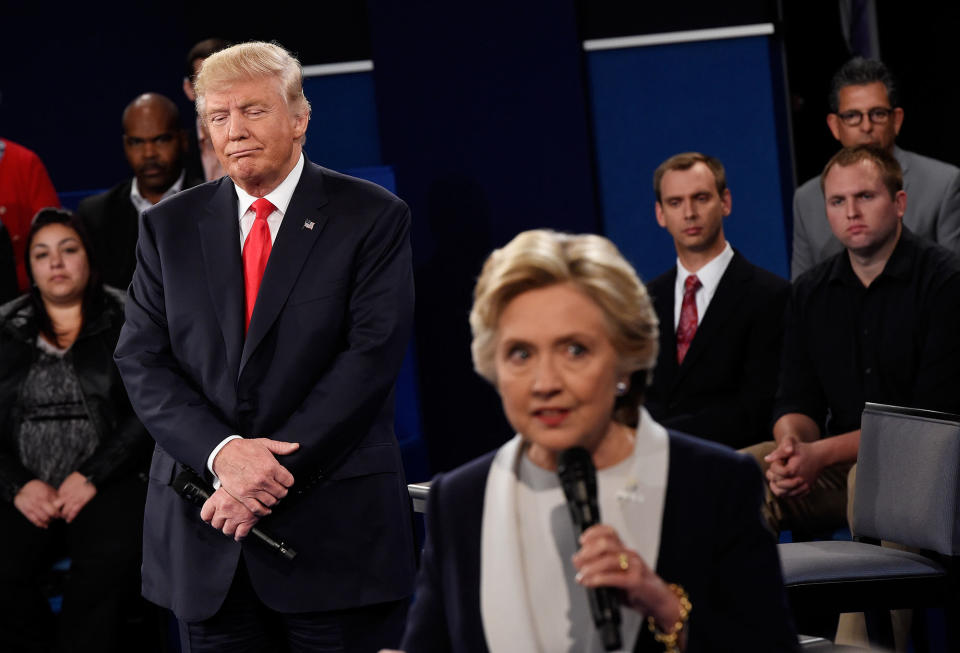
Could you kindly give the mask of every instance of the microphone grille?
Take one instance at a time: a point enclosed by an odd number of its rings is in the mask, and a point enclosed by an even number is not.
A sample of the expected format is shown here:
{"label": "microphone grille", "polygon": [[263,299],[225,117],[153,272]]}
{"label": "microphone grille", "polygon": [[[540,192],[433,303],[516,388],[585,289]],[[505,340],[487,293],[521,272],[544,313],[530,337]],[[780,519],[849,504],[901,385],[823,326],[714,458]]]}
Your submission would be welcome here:
{"label": "microphone grille", "polygon": [[560,453],[558,457],[558,467],[557,472],[563,484],[580,481],[590,481],[595,478],[595,470],[590,453],[585,449],[581,447],[575,447],[565,450]]}

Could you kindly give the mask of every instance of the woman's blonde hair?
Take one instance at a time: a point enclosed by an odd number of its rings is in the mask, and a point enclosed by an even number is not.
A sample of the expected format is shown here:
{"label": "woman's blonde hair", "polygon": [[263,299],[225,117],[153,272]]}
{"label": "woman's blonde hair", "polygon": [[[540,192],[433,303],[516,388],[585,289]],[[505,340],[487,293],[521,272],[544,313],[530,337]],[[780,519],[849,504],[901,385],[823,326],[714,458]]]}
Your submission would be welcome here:
{"label": "woman's blonde hair", "polygon": [[658,320],[646,290],[632,267],[609,239],[595,235],[571,235],[548,230],[532,230],[521,233],[505,246],[492,252],[483,267],[474,290],[474,301],[470,316],[470,324],[473,338],[471,348],[475,371],[496,385],[495,360],[500,315],[512,299],[524,292],[560,283],[570,283],[594,301],[601,309],[606,319],[611,341],[620,358],[621,372],[631,375],[630,388],[624,396],[618,398],[614,416],[618,421],[635,425],[637,412],[646,383],[647,374],[655,365],[658,347]]}

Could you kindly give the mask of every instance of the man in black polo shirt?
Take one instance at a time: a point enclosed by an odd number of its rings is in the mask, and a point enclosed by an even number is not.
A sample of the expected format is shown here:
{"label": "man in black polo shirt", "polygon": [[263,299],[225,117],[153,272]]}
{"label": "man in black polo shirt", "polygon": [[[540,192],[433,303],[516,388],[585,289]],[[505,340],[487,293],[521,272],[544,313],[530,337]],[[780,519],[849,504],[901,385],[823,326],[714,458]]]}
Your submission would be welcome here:
{"label": "man in black polo shirt", "polygon": [[871,145],[840,150],[827,164],[821,176],[831,230],[846,250],[805,273],[795,282],[787,314],[780,384],[774,412],[773,441],[749,450],[764,461],[769,490],[765,511],[770,527],[812,531],[831,529],[846,524],[848,473],[857,459],[861,414],[865,401],[960,412],[960,264],[948,250],[910,234],[901,221],[907,203],[900,166],[890,153]]}

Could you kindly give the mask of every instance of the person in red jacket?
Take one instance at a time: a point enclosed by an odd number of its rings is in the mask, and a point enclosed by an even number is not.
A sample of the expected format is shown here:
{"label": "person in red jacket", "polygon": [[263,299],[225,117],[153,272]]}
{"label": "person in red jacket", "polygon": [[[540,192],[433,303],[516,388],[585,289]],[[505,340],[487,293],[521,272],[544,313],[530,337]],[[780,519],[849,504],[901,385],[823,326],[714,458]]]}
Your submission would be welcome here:
{"label": "person in red jacket", "polygon": [[25,292],[29,285],[23,260],[24,252],[23,242],[29,230],[34,215],[42,208],[62,206],[45,167],[39,157],[29,149],[6,139],[0,138],[0,219],[10,236],[16,264],[19,290]]}

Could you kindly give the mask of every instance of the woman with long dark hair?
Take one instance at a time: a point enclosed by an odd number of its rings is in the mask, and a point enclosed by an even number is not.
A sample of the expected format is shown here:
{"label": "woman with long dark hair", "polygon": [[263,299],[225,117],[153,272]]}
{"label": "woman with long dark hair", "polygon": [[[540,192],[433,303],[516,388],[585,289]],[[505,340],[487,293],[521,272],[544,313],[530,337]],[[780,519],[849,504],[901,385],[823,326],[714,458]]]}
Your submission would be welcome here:
{"label": "woman with long dark hair", "polygon": [[[31,283],[30,292],[0,307],[0,533],[0,647],[9,650],[49,650],[57,639],[59,650],[117,650],[127,611],[138,605],[140,534],[145,490],[144,473],[149,459],[151,440],[133,413],[112,358],[123,320],[123,292],[102,285],[91,244],[81,222],[69,211],[45,208],[35,216],[26,244],[27,273]],[[39,586],[53,559],[65,555],[71,559],[58,628],[53,627],[51,610]]]}

